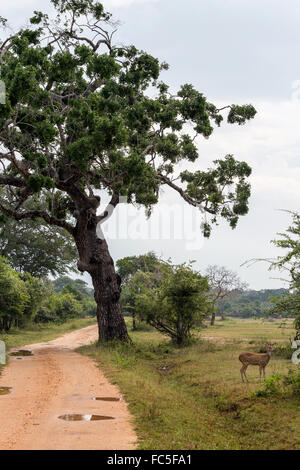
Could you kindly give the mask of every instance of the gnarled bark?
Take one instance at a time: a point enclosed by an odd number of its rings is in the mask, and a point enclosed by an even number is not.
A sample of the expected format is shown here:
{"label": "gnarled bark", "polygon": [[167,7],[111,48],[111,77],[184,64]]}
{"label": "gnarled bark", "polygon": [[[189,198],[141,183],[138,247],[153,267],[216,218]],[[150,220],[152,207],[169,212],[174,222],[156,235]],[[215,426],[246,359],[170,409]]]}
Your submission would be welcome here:
{"label": "gnarled bark", "polygon": [[95,218],[91,217],[86,226],[80,227],[80,220],[77,225],[74,235],[80,259],[78,263],[78,269],[83,272],[86,271],[91,275],[95,293],[95,300],[97,304],[97,317],[99,333],[99,342],[105,342],[113,340],[119,340],[128,341],[129,339],[124,318],[121,311],[120,296],[120,282],[116,273],[113,260],[110,255],[107,243],[106,241],[98,238],[96,231],[97,226]]}

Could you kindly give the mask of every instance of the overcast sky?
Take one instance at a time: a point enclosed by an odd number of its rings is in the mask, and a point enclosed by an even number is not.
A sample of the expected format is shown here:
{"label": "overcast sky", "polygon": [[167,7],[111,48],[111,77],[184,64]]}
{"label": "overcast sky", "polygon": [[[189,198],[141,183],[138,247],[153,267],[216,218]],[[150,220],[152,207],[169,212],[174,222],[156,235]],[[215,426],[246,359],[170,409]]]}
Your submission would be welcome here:
{"label": "overcast sky", "polygon": [[[184,239],[113,239],[109,242],[114,259],[153,250],[165,258],[171,257],[175,263],[191,259],[196,260],[196,267],[203,271],[208,264],[224,265],[235,271],[255,289],[282,287],[282,282],[274,279],[278,274],[268,272],[267,265],[261,262],[250,267],[240,267],[243,262],[252,258],[273,257],[281,254],[280,250],[270,244],[270,240],[276,238],[276,233],[284,231],[290,222],[290,216],[279,209],[300,211],[300,135],[299,131],[300,103],[300,2],[296,0],[225,0],[109,0],[105,0],[104,4],[122,24],[116,39],[120,42],[133,44],[170,64],[170,70],[164,73],[163,78],[175,91],[182,83],[191,83],[211,101],[218,105],[237,103],[251,103],[259,110],[256,118],[244,127],[224,125],[208,140],[199,140],[199,153],[198,168],[205,169],[214,160],[231,153],[238,159],[247,161],[253,169],[252,182],[252,194],[249,214],[241,218],[237,229],[233,231],[223,223],[215,228],[209,240],[203,240],[196,231],[199,213],[180,210],[181,200],[166,190],[161,199],[164,208],[172,206],[179,217],[186,217]],[[49,0],[11,0],[0,8],[0,15],[7,17],[11,26],[23,23],[34,9],[48,9]],[[158,206],[154,212],[154,219],[145,226],[154,231],[160,214]],[[118,218],[128,214],[124,205],[111,220],[112,228]],[[129,217],[133,222],[134,214],[130,212]]]}

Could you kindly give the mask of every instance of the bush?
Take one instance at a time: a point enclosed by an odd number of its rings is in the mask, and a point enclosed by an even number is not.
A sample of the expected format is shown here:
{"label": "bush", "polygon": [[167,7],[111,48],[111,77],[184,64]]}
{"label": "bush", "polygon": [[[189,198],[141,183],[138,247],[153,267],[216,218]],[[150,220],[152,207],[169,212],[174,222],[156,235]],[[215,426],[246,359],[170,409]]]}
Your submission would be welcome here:
{"label": "bush", "polygon": [[20,277],[18,273],[11,268],[8,262],[4,257],[0,257],[0,330],[9,331],[12,325],[17,323],[23,316],[26,308],[30,301],[30,297],[24,281]]}
{"label": "bush", "polygon": [[276,345],[276,346],[273,351],[273,355],[277,357],[279,357],[283,359],[291,359],[292,356],[294,351],[291,346],[291,344],[284,344],[282,345]]}
{"label": "bush", "polygon": [[49,323],[47,322],[63,323],[67,320],[71,318],[76,318],[84,316],[83,307],[81,303],[70,293],[66,293],[62,295],[58,295],[53,292],[48,296],[38,310],[37,314],[34,321],[37,323]]}
{"label": "bush", "polygon": [[254,396],[259,397],[279,396],[282,392],[283,376],[280,374],[276,374],[265,380],[263,387],[263,388],[258,390],[254,392]]}
{"label": "bush", "polygon": [[266,380],[264,384],[262,389],[257,390],[253,395],[255,397],[272,397],[270,396],[279,397],[285,397],[290,396],[300,398],[300,369],[296,370],[298,371],[289,370],[288,375],[276,374]]}
{"label": "bush", "polygon": [[297,397],[298,398],[300,398],[300,371],[299,369],[296,373],[290,370],[287,376],[284,376],[284,383],[291,388],[293,395]]}

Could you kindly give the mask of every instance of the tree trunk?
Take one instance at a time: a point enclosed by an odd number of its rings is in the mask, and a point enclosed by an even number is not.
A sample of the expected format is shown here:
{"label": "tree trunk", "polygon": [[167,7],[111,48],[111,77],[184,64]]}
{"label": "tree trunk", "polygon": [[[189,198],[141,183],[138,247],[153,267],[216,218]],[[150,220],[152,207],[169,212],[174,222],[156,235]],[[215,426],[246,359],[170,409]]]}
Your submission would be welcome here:
{"label": "tree trunk", "polygon": [[136,331],[137,327],[136,329],[136,316],[134,312],[132,314],[132,331]]}
{"label": "tree trunk", "polygon": [[215,322],[216,315],[215,310],[213,310],[210,323],[211,326],[214,326]]}
{"label": "tree trunk", "polygon": [[11,323],[8,317],[6,315],[4,318],[3,316],[2,325],[2,330],[6,331],[4,332],[9,332],[11,325]]}
{"label": "tree trunk", "polygon": [[99,338],[99,343],[115,340],[129,341],[129,338],[124,318],[121,311],[120,296],[120,283],[115,271],[114,263],[109,253],[108,245],[105,240],[101,240],[97,236],[95,223],[89,221],[85,230],[80,231],[77,227],[77,233],[75,233],[75,239],[80,259],[78,263],[78,269],[83,272],[87,271],[91,276],[94,288],[94,295],[97,306],[97,315]]}
{"label": "tree trunk", "polygon": [[178,314],[177,327],[177,343],[178,345],[182,345],[184,339],[183,324],[182,314],[180,313]]}

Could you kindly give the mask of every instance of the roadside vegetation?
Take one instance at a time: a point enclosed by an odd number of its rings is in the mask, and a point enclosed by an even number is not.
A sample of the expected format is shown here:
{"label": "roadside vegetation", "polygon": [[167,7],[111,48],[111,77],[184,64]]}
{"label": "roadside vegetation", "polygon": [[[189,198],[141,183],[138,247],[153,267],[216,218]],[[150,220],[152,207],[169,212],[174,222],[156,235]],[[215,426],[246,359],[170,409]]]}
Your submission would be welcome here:
{"label": "roadside vegetation", "polygon": [[72,319],[96,316],[96,304],[93,298],[93,294],[92,290],[88,288],[86,283],[80,279],[74,280],[65,276],[52,281],[47,278],[38,278],[34,277],[28,272],[21,273],[14,270],[10,265],[6,258],[0,256],[0,333],[7,333],[13,328],[17,328],[21,330],[36,324],[45,324],[49,323],[60,324]]}
{"label": "roadside vegetation", "polygon": [[[292,392],[293,385],[289,385],[289,393],[262,393],[266,386],[259,382],[258,367],[249,367],[247,371],[250,383],[246,384],[241,383],[239,354],[244,351],[261,352],[267,342],[271,342],[276,346],[270,362],[266,369],[268,380],[272,377],[283,376],[295,377],[299,368],[292,363],[290,358],[284,358],[276,354],[276,348],[287,344],[294,333],[293,320],[287,320],[283,329],[280,320],[271,321],[230,319],[225,321],[217,320],[215,327],[205,328],[194,343],[184,347],[177,347],[165,336],[144,324],[137,324],[135,331],[131,332],[134,346],[113,344],[100,347],[93,345],[80,348],[80,352],[96,359],[108,378],[119,386],[134,417],[134,422],[139,439],[139,449],[298,449],[300,444],[300,417],[299,413],[300,399],[299,394]],[[127,322],[130,331],[133,322],[129,318]]]}
{"label": "roadside vegetation", "polygon": [[28,272],[17,272],[9,263],[7,258],[0,256],[0,340],[5,342],[7,350],[13,347],[21,347],[28,344],[52,340],[65,333],[91,325],[95,323],[96,304],[93,298],[93,292],[82,279],[72,279],[66,276],[59,277],[53,281],[45,277],[34,277]]}
{"label": "roadside vegetation", "polygon": [[71,319],[61,324],[47,323],[49,324],[32,324],[23,329],[13,328],[7,333],[0,334],[0,340],[4,341],[7,348],[21,347],[27,344],[33,344],[52,340],[66,333],[92,325],[96,323],[96,319],[91,317],[83,318]]}

